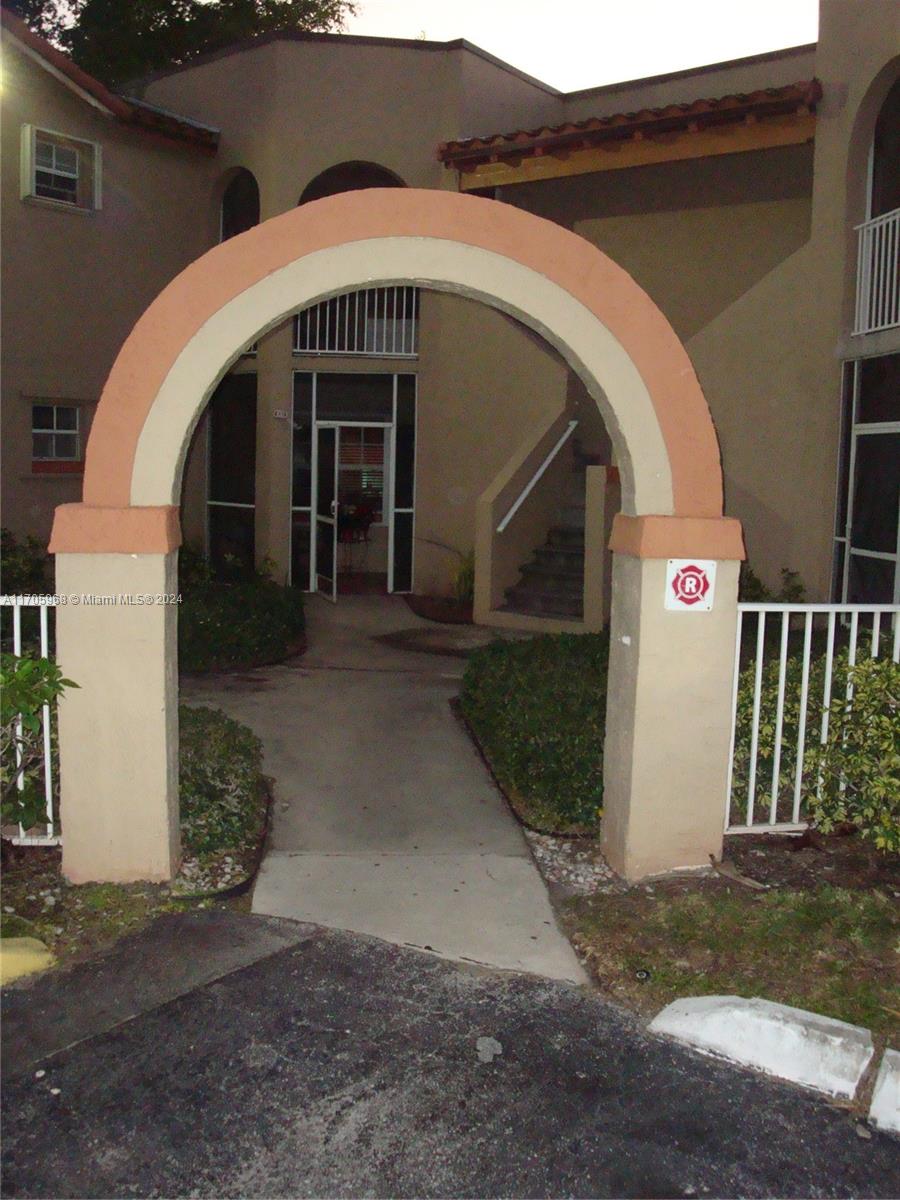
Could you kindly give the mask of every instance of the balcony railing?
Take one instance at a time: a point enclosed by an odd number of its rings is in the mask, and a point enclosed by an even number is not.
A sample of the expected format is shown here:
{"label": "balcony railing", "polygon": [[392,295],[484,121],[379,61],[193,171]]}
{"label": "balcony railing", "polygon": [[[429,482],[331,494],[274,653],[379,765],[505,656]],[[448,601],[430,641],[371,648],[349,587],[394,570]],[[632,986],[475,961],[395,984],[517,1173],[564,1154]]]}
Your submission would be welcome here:
{"label": "balcony railing", "polygon": [[397,357],[410,358],[418,354],[419,293],[417,288],[409,286],[392,286],[366,289],[337,296],[305,309],[296,317],[294,351],[301,354]]}
{"label": "balcony railing", "polygon": [[900,231],[900,208],[867,221],[857,227],[859,237],[857,275],[856,307],[854,335],[864,335],[900,325]]}

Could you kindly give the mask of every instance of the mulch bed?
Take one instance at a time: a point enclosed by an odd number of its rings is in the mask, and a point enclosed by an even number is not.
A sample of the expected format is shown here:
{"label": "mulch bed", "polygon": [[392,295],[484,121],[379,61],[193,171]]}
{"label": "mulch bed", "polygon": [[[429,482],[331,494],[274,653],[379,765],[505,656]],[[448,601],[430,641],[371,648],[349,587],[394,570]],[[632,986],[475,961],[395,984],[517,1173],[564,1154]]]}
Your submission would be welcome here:
{"label": "mulch bed", "polygon": [[416,615],[427,620],[448,624],[471,624],[473,620],[473,602],[459,604],[454,598],[411,594],[405,596],[407,604]]}
{"label": "mulch bed", "polygon": [[773,835],[741,835],[726,837],[725,856],[742,875],[773,888],[809,889],[825,884],[852,890],[876,888],[891,891],[900,897],[900,856],[878,852],[872,843],[847,831],[828,835],[808,831],[797,837]]}

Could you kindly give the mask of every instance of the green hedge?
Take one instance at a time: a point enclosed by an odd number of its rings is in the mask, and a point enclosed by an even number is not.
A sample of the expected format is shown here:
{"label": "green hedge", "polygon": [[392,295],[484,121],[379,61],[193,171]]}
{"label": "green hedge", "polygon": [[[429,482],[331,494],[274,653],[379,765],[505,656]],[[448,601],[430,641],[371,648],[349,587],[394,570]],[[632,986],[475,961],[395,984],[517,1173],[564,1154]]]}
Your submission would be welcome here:
{"label": "green hedge", "polygon": [[216,578],[208,563],[186,547],[181,553],[179,588],[182,598],[178,616],[179,636],[179,665],[183,671],[201,671],[238,666],[244,667],[282,660],[299,641],[304,631],[303,595],[298,589],[281,586],[260,571],[248,577],[224,581]]}
{"label": "green hedge", "polygon": [[471,654],[462,684],[461,707],[513,806],[527,824],[541,831],[565,833],[594,833],[598,826],[602,803],[602,776],[609,638],[604,634],[544,635],[524,642],[497,641]]}
{"label": "green hedge", "polygon": [[59,767],[58,740],[56,722],[56,702],[66,689],[79,686],[64,677],[54,661],[27,653],[20,656],[2,652],[0,656],[0,793],[2,797],[0,816],[4,825],[21,825],[26,831],[46,818],[43,709],[46,704],[51,711],[51,754],[53,765],[54,810],[58,807]]}
{"label": "green hedge", "polygon": [[265,808],[262,767],[262,743],[248,728],[213,708],[181,706],[179,710],[180,738],[179,788],[182,843],[186,852],[201,855],[240,849],[261,833]]}
{"label": "green hedge", "polygon": [[[900,852],[900,665],[891,661],[889,639],[884,637],[880,658],[864,656],[851,669],[845,647],[834,656],[826,742],[821,742],[826,656],[814,657],[809,669],[801,798],[804,815],[825,833],[850,823],[880,850]],[[785,672],[782,735],[776,810],[778,821],[790,821],[792,816],[802,689],[802,657],[795,655],[788,658]],[[756,813],[768,815],[775,752],[780,663],[777,656],[768,661],[762,671],[757,757]],[[755,664],[743,669],[739,680],[732,793],[732,820],[740,824],[744,818],[751,758]]]}
{"label": "green hedge", "polygon": [[9,529],[3,527],[0,531],[0,563],[2,567],[2,586],[4,595],[43,594],[51,592],[54,576],[52,560],[44,545],[34,537],[19,538]]}

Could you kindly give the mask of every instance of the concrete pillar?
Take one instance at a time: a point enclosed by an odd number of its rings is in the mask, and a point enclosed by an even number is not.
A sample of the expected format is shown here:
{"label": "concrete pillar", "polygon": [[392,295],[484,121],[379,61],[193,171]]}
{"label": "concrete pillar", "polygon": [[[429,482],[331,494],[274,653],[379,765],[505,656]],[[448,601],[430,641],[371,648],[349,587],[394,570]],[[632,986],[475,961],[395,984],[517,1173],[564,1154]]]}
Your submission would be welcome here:
{"label": "concrete pillar", "polygon": [[256,507],[255,516],[256,562],[261,566],[266,559],[271,564],[274,578],[281,583],[286,582],[289,573],[291,526],[291,478],[293,379],[291,352],[294,322],[289,321],[260,340],[256,363],[257,375]]}
{"label": "concrete pillar", "polygon": [[584,585],[583,616],[584,626],[587,631],[599,631],[608,626],[611,602],[611,556],[608,547],[614,516],[618,513],[620,506],[618,471],[610,466],[594,465],[586,468],[585,504],[586,508],[584,553]]}
{"label": "concrete pillar", "polygon": [[613,588],[608,706],[604,760],[603,850],[612,868],[632,880],[675,869],[709,866],[710,856],[719,859],[722,849],[730,731],[739,561],[718,560],[712,611],[668,611],[665,606],[667,558],[637,557],[616,551],[613,555]]}
{"label": "concrete pillar", "polygon": [[61,820],[63,835],[63,873],[70,882],[104,881],[169,880],[177,870],[180,858],[178,775],[177,603],[165,602],[177,593],[177,550],[162,553],[56,553],[56,593],[67,598],[56,610],[57,659],[64,675],[80,686],[67,692],[59,704],[59,738],[61,750]]}

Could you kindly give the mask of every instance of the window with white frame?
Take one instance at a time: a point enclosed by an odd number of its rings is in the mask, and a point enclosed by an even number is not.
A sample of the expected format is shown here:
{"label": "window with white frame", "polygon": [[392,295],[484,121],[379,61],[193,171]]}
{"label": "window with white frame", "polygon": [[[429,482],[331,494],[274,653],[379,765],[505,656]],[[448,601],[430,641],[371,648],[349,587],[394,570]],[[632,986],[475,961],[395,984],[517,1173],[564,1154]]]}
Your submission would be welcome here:
{"label": "window with white frame", "polygon": [[24,199],[37,200],[81,210],[91,210],[100,208],[100,147],[94,143],[25,124],[22,129],[21,157],[22,163],[21,195]]}
{"label": "window with white frame", "polygon": [[80,415],[78,405],[32,404],[32,458],[35,463],[79,463],[81,459],[80,444]]}

